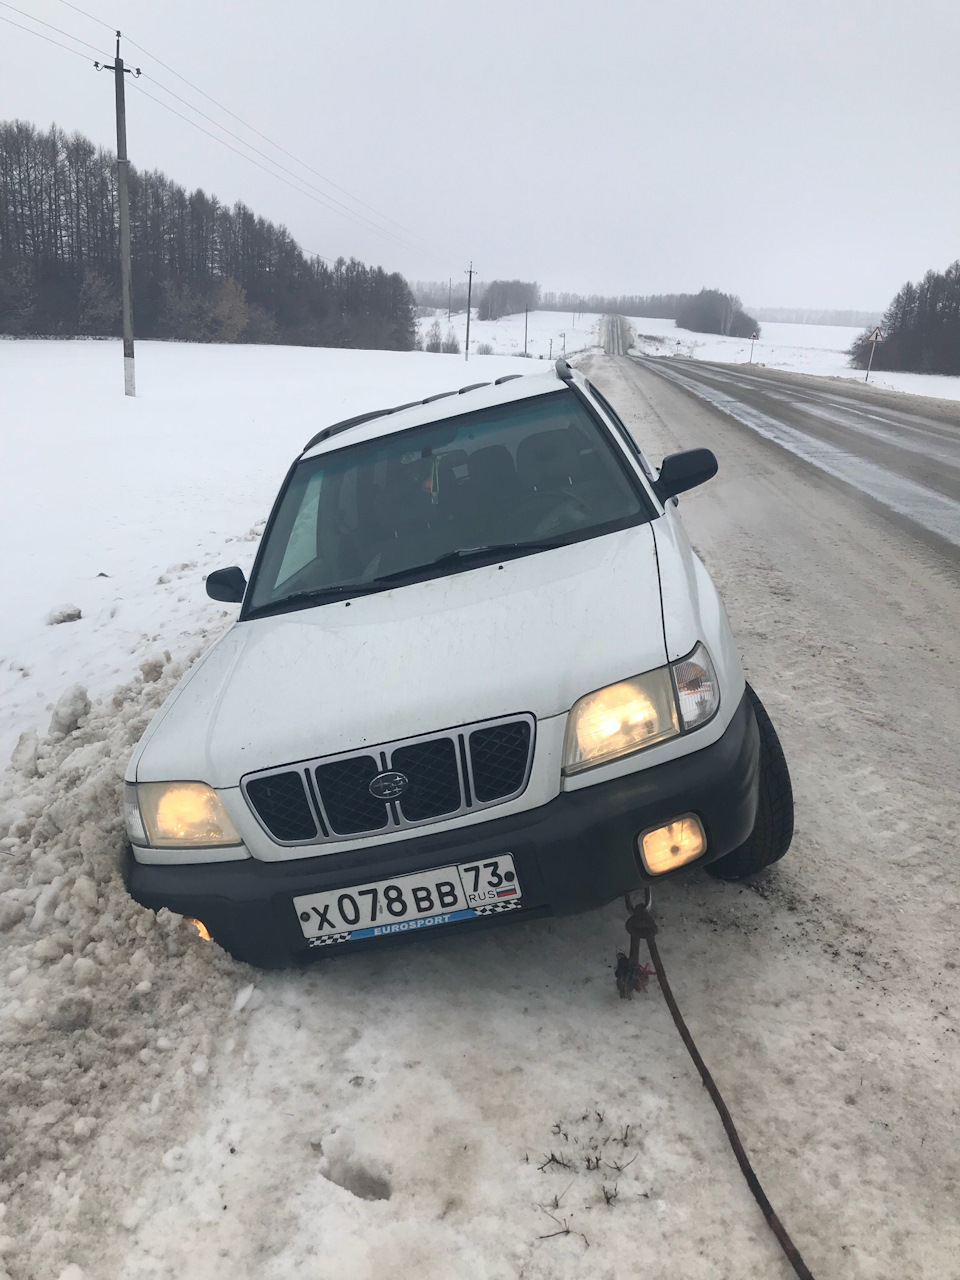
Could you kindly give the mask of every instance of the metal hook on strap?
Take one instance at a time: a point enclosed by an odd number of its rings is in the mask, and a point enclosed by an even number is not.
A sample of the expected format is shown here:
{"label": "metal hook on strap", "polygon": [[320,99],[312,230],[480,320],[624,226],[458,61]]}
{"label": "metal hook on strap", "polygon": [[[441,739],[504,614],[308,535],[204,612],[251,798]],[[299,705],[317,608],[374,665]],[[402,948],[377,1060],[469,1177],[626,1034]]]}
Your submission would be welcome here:
{"label": "metal hook on strap", "polygon": [[651,940],[659,930],[650,912],[652,901],[652,888],[644,885],[644,898],[642,903],[634,903],[629,892],[625,894],[624,901],[629,914],[624,926],[631,937],[629,955],[618,951],[615,976],[618,992],[622,999],[632,999],[632,993],[645,991],[655,971],[648,965],[640,961],[640,940]]}

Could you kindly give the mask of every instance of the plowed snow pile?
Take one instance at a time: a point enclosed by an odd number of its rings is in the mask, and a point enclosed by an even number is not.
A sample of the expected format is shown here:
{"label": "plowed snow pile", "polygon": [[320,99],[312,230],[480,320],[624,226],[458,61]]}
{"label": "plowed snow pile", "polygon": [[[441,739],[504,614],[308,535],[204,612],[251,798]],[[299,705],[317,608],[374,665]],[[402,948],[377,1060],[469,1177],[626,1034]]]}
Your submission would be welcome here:
{"label": "plowed snow pile", "polygon": [[[206,1026],[228,1014],[236,995],[238,968],[217,949],[203,944],[178,915],[145,913],[127,897],[117,872],[124,835],[118,815],[122,772],[129,752],[186,665],[159,659],[95,710],[79,685],[65,692],[55,708],[47,736],[25,732],[0,790],[0,932],[0,1202],[28,1195],[29,1217],[7,1218],[2,1245],[7,1265],[18,1274],[47,1274],[69,1255],[69,1240],[103,1216],[105,1199],[115,1198],[118,1169],[136,1172],[139,1154],[127,1120],[113,1133],[117,1114],[138,1115],[138,1138],[174,1139],[170,1120],[188,1109],[212,1048]],[[84,1159],[93,1139],[97,1140],[97,1160]]]}

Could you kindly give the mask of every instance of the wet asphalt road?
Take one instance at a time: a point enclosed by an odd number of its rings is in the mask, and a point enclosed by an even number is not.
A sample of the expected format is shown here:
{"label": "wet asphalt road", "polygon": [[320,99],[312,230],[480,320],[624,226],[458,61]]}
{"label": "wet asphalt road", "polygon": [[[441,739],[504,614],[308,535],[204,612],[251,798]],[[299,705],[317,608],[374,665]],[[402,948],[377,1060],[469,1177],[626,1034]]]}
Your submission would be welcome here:
{"label": "wet asphalt road", "polygon": [[[680,359],[630,356],[633,361],[698,398],[884,507],[894,517],[911,525],[914,533],[954,558],[960,548],[960,404],[909,397],[853,384],[838,386],[823,379]],[[604,336],[609,355],[624,349],[622,326],[611,316]]]}

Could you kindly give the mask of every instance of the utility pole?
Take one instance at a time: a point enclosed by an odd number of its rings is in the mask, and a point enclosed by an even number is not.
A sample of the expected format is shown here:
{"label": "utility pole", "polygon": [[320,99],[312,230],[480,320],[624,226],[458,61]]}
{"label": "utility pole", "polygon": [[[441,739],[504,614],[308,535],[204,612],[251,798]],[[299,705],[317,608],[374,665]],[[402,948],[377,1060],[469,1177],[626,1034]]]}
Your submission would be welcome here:
{"label": "utility pole", "polygon": [[565,359],[566,353],[566,332],[559,334],[563,341],[563,350],[562,354]]}
{"label": "utility pole", "polygon": [[448,323],[451,319],[452,305],[452,277],[449,278],[448,291]]}
{"label": "utility pole", "polygon": [[129,162],[127,154],[125,108],[125,74],[132,73],[138,78],[141,73],[139,68],[126,68],[120,55],[120,33],[117,29],[115,63],[112,67],[95,63],[96,69],[112,70],[115,74],[119,219],[124,371],[124,387],[126,396],[135,396],[135,377],[131,261],[128,182]]}
{"label": "utility pole", "polygon": [[552,345],[553,341],[552,336],[549,341],[549,358],[552,362]]}
{"label": "utility pole", "polygon": [[471,312],[472,284],[472,275],[476,272],[471,261],[468,273],[468,287],[467,310],[466,328],[465,349],[465,361],[468,361],[469,357],[470,324]]}
{"label": "utility pole", "polygon": [[525,307],[525,323],[524,346],[524,357],[527,357],[528,351],[528,307]]}

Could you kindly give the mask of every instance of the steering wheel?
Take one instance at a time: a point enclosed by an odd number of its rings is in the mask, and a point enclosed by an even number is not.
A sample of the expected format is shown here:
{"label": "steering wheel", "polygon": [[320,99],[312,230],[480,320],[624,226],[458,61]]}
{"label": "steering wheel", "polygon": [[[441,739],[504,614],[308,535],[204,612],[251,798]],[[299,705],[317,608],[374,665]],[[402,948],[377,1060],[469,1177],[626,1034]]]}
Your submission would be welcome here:
{"label": "steering wheel", "polygon": [[531,512],[536,519],[536,511],[549,505],[549,509],[537,521],[533,530],[534,537],[545,536],[557,531],[563,507],[573,506],[575,510],[576,523],[582,524],[590,517],[589,503],[569,489],[549,489],[531,493],[518,504],[513,514],[521,520]]}

